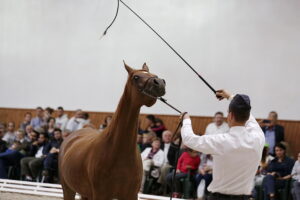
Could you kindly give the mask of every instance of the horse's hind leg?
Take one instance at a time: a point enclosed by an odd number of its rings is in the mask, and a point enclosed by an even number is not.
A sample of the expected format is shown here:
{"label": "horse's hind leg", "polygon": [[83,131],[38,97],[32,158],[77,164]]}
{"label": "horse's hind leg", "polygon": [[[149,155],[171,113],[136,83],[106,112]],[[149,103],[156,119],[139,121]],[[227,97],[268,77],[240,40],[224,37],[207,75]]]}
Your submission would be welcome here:
{"label": "horse's hind leg", "polygon": [[70,189],[68,185],[66,184],[62,178],[61,179],[61,183],[63,191],[63,197],[64,195],[63,199],[66,200],[75,200],[75,198],[76,192]]}

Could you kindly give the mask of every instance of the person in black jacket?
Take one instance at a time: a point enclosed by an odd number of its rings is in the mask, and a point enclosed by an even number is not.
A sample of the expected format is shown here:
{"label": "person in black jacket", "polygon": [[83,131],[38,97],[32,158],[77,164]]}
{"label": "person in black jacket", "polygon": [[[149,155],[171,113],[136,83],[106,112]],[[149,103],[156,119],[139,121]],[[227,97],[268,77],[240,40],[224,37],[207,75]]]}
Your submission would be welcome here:
{"label": "person in black jacket", "polygon": [[3,140],[2,139],[4,135],[5,131],[5,127],[4,125],[0,123],[0,153],[5,152],[7,148],[7,143]]}
{"label": "person in black jacket", "polygon": [[271,111],[269,114],[268,120],[263,120],[261,123],[262,129],[265,135],[267,145],[268,144],[270,148],[269,154],[270,153],[273,157],[275,154],[275,144],[279,143],[283,141],[284,141],[284,127],[278,124],[277,125],[278,115],[275,111]]}
{"label": "person in black jacket", "polygon": [[21,164],[21,176],[26,178],[24,180],[31,181],[35,180],[40,172],[43,168],[43,162],[49,152],[49,148],[47,148],[48,144],[48,135],[45,133],[40,133],[38,140],[34,142],[30,145],[30,149],[28,153],[29,157],[22,158],[20,162]]}

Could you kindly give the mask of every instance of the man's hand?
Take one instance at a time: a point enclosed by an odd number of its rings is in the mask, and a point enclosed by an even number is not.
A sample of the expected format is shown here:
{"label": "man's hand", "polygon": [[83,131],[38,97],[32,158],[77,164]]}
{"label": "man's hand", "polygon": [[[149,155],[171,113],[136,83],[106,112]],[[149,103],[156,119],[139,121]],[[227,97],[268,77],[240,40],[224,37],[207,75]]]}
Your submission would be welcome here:
{"label": "man's hand", "polygon": [[216,92],[216,96],[219,100],[223,100],[224,98],[229,99],[231,96],[231,94],[225,90],[221,89],[222,90],[217,90]]}
{"label": "man's hand", "polygon": [[183,112],[185,113],[181,113],[180,118],[180,120],[189,119],[190,119],[190,117],[187,112]]}

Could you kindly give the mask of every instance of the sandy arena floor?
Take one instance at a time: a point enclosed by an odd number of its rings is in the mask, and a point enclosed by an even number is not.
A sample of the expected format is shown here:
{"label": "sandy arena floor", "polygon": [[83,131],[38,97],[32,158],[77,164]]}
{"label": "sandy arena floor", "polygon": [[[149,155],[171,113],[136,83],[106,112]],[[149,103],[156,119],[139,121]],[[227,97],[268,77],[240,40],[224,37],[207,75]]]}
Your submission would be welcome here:
{"label": "sandy arena floor", "polygon": [[31,195],[20,194],[16,193],[0,192],[0,199],[3,200],[62,200],[62,198],[50,197],[46,197]]}

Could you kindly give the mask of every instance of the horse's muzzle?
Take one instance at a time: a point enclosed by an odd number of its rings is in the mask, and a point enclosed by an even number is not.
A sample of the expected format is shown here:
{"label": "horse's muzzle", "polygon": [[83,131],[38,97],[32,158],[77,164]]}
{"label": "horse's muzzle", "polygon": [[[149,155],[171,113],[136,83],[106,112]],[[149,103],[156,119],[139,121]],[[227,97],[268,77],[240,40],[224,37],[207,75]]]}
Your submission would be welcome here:
{"label": "horse's muzzle", "polygon": [[164,95],[165,95],[165,86],[166,84],[164,79],[156,78],[152,78],[152,79],[148,81],[147,86],[146,84],[145,92],[151,95],[152,96],[156,97],[160,97]]}

